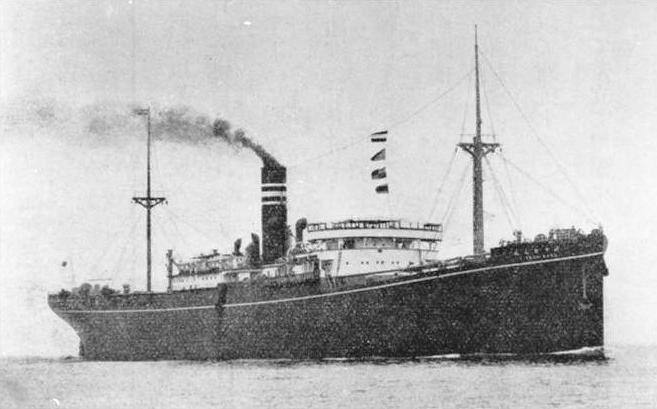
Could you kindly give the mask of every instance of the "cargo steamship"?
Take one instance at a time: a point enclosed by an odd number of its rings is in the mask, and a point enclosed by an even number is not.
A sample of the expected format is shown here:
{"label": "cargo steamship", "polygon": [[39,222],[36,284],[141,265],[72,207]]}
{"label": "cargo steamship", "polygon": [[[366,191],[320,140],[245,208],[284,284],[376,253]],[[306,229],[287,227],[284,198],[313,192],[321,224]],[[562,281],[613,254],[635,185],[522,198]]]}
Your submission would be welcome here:
{"label": "cargo steamship", "polygon": [[168,287],[166,292],[151,292],[150,231],[150,211],[165,199],[150,195],[150,111],[140,112],[149,118],[149,166],[146,196],[133,199],[147,209],[148,229],[147,292],[62,292],[48,296],[49,307],[79,334],[81,357],[92,360],[225,359],[290,358],[294,359],[390,357],[416,357],[449,354],[541,354],[603,346],[603,277],[608,274],[603,257],[607,241],[600,228],[586,234],[576,229],[554,229],[530,242],[517,233],[515,238],[485,252],[483,237],[484,221],[483,212],[482,159],[497,148],[499,144],[482,142],[479,91],[478,47],[475,40],[476,104],[476,133],[471,142],[458,145],[471,156],[473,167],[473,255],[443,261],[437,254],[444,227],[434,223],[413,223],[397,219],[350,219],[331,223],[298,221],[295,226],[295,244],[289,245],[286,190],[286,168],[272,158],[264,157],[261,175],[262,211],[262,245],[258,236],[252,234],[252,242],[242,251],[239,239],[230,254],[213,253],[178,262],[168,251]]}

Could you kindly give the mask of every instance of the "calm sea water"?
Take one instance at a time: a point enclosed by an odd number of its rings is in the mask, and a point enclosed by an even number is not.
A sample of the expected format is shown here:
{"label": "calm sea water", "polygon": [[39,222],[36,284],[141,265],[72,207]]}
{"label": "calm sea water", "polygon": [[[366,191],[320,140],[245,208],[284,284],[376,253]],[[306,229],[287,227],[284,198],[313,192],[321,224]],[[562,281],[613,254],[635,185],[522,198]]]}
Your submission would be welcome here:
{"label": "calm sea water", "polygon": [[248,361],[226,362],[87,362],[75,360],[25,359],[0,359],[0,408],[6,408],[285,408],[529,408],[538,407],[561,408],[657,408],[657,347],[614,347],[606,350],[609,359],[602,361],[555,362],[482,360],[478,362],[448,359],[411,361],[315,362]]}

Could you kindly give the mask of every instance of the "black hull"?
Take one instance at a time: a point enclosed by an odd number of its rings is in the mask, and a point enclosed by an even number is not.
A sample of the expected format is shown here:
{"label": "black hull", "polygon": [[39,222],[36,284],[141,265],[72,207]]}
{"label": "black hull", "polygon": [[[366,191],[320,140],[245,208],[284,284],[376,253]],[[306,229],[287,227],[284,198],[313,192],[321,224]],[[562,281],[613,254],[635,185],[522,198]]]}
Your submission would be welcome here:
{"label": "black hull", "polygon": [[215,359],[255,359],[280,358],[303,359],[383,357],[415,357],[450,354],[541,354],[603,345],[603,277],[607,272],[601,252],[547,260],[527,261],[434,274],[430,271],[399,281],[357,286],[329,286],[327,282],[313,281],[275,289],[261,285],[239,286],[167,294],[141,295],[150,299],[144,306],[108,308],[80,308],[50,298],[52,309],[71,325],[79,335],[84,358],[94,360]]}

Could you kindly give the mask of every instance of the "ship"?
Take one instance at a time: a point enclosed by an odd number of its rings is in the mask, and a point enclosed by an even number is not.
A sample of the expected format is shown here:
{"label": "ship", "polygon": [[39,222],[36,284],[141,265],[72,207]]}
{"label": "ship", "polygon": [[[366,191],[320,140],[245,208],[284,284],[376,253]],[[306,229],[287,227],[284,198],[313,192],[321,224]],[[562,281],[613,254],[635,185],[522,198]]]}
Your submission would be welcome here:
{"label": "ship", "polygon": [[174,259],[172,250],[167,251],[167,291],[151,291],[151,210],[166,199],[151,195],[150,156],[150,109],[137,112],[148,117],[148,160],[146,196],[132,198],[147,211],[147,291],[101,289],[95,292],[90,286],[48,294],[49,307],[75,330],[80,340],[80,357],[90,360],[187,360],[372,358],[377,357],[408,358],[457,355],[536,356],[588,349],[600,350],[604,344],[603,282],[608,273],[603,256],[608,242],[600,226],[587,233],[575,228],[555,228],[530,240],[515,231],[514,238],[486,251],[484,247],[484,223],[482,161],[500,145],[482,141],[479,78],[479,54],[475,28],[476,131],[471,142],[458,144],[472,158],[473,186],[473,254],[449,259],[441,258],[438,251],[443,237],[443,224],[408,221],[398,218],[353,218],[331,222],[298,220],[291,234],[287,218],[287,169],[274,159],[263,158],[261,173],[261,231],[243,251],[240,239],[227,254],[215,251],[185,260]]}

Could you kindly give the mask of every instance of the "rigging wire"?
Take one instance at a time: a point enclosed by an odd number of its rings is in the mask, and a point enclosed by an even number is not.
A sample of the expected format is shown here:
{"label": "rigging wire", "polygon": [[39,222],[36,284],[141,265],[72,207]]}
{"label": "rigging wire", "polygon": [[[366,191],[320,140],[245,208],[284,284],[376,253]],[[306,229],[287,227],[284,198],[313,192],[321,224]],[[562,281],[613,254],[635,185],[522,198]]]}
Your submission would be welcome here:
{"label": "rigging wire", "polygon": [[329,150],[321,154],[302,160],[290,165],[286,166],[288,169],[297,167],[311,161],[314,161],[322,159],[326,157],[345,150],[356,145],[357,145],[365,142],[369,140],[359,135],[357,140],[351,142],[345,145],[335,148]]}
{"label": "rigging wire", "polygon": [[[175,237],[180,238],[178,239],[182,240],[183,244],[186,247],[191,248],[190,244],[191,244],[189,240],[186,237],[186,236],[181,233],[181,231],[176,222],[172,217],[169,217],[169,220],[171,223],[175,232]],[[178,245],[175,246],[178,247]]]}
{"label": "rigging wire", "polygon": [[455,83],[440,94],[437,97],[423,105],[415,111],[406,117],[395,122],[394,122],[388,126],[388,129],[393,129],[399,125],[404,123],[423,112],[425,110],[430,106],[451,92],[455,89],[465,80],[471,76],[474,71],[474,67],[465,74],[465,75],[458,79]]}
{"label": "rigging wire", "polygon": [[[152,144],[151,147],[152,169],[155,176],[160,176],[155,180],[158,180],[158,184],[167,192],[174,194],[174,192],[179,192],[183,191],[182,186],[182,181],[174,185],[175,190],[171,190],[171,186],[168,182],[172,180],[172,179],[165,177],[160,167],[159,152],[155,147],[158,144]],[[208,214],[216,219],[221,219],[220,214],[215,210],[213,206],[209,205],[204,201],[200,201],[195,204],[196,207],[200,207],[200,209],[204,214]]]}
{"label": "rigging wire", "polygon": [[[158,144],[153,144],[151,154],[154,174],[161,176],[157,179],[159,185],[168,193],[175,196],[177,192],[183,195],[184,189],[181,181],[174,186],[175,190],[171,190],[172,186],[168,183],[171,179],[165,177],[160,168],[158,150],[153,148]],[[220,220],[224,217],[214,208],[216,207],[203,200],[199,201],[196,201],[194,205],[198,211],[216,220]],[[216,222],[221,230],[225,228],[221,222]],[[203,233],[204,237],[208,236],[204,233]],[[165,195],[163,191],[161,195]]]}
{"label": "rigging wire", "polygon": [[[520,223],[517,210],[517,206],[511,180],[506,162],[504,162],[509,185],[510,193],[508,197],[493,168],[488,156],[484,156],[491,174],[499,199],[502,204],[506,216],[511,228],[514,229],[521,229]],[[497,142],[495,127],[492,113],[491,112],[487,86],[487,79],[485,75],[481,75],[480,79],[488,118],[490,125],[491,132],[494,142]],[[499,151],[501,156],[502,147],[500,147]]]}
{"label": "rigging wire", "polygon": [[492,115],[491,114],[490,106],[489,102],[488,95],[486,88],[485,77],[486,76],[482,75],[480,77],[481,86],[484,96],[485,103],[488,116],[488,119],[490,123],[490,127],[494,143],[495,141],[496,143],[496,136],[494,124]]}
{"label": "rigging wire", "polygon": [[[105,259],[114,249],[107,246],[103,250],[100,257],[98,257],[92,265],[89,271],[95,271],[102,263]],[[139,219],[137,214],[133,212],[132,214],[133,220],[131,224],[130,223],[130,228],[126,230],[124,234],[127,233],[127,237],[133,234]],[[117,242],[117,238],[122,236],[120,230],[111,235],[109,242]]]}
{"label": "rigging wire", "polygon": [[[491,64],[485,55],[486,54],[480,53],[483,55],[485,63],[497,79],[516,108],[534,136],[544,148],[573,189],[581,203],[584,206],[590,221],[590,217],[597,219],[588,205],[586,201],[574,182],[568,175],[565,169],[565,167],[540,136],[511,93],[501,78],[493,68]],[[599,224],[599,222],[595,222],[594,223]]]}
{"label": "rigging wire", "polygon": [[135,275],[137,259],[137,239],[135,235],[131,235],[130,240],[131,253],[129,259],[129,268],[128,283],[134,286],[135,282]]}
{"label": "rigging wire", "polygon": [[[166,227],[167,223],[162,222],[158,220],[159,221],[153,224],[158,227],[157,228],[158,232],[161,233],[161,237],[163,237],[165,242],[172,244],[173,242],[173,238]],[[167,247],[171,247],[168,245],[164,246]]]}
{"label": "rigging wire", "polygon": [[[224,229],[224,225],[217,220],[222,220],[225,216],[220,213],[209,201],[201,200],[196,200],[193,205],[195,212],[205,215],[207,219],[218,225],[220,229]],[[177,206],[168,206],[168,208],[175,207]]]}
{"label": "rigging wire", "polygon": [[181,240],[188,248],[192,243],[187,239],[185,235],[181,234],[180,230],[175,220],[170,213],[164,215],[167,219],[167,223],[161,223],[160,225],[163,231],[170,241],[171,245],[169,248],[178,248]]}
{"label": "rigging wire", "polygon": [[[423,105],[409,115],[388,125],[385,129],[391,130],[415,117],[458,87],[465,79],[469,78],[474,70],[474,67],[463,76],[436,97]],[[287,166],[288,169],[296,167],[311,161],[315,161],[365,142],[369,140],[369,134],[367,138],[365,138],[360,135],[353,138],[352,142],[347,144],[330,150],[321,154],[308,158]]]}
{"label": "rigging wire", "polygon": [[[505,169],[505,172],[509,189],[509,194],[512,206],[515,211],[517,219],[520,229],[522,229],[522,224],[521,217],[519,217],[519,209],[517,203],[515,192],[513,185],[512,179],[510,174],[509,167],[507,162],[503,160],[503,164]],[[501,147],[499,151],[499,156],[503,159],[504,157],[503,150]]]}
{"label": "rigging wire", "polygon": [[[123,263],[128,245],[130,244],[131,238],[134,238],[136,228],[138,224],[139,218],[137,213],[133,213],[133,219],[134,219],[130,228],[127,232],[123,241],[123,245],[120,249],[115,263],[113,266],[113,271],[118,271],[120,267]],[[98,265],[94,265],[92,269],[95,270]],[[98,264],[100,263],[101,259],[99,259],[97,263]],[[130,246],[133,248],[136,246]]]}
{"label": "rigging wire", "polygon": [[[138,220],[138,216],[135,212],[131,212],[130,216],[134,219],[131,224],[128,220],[124,220],[125,223],[116,230],[107,232],[100,238],[97,241],[101,243],[117,243],[124,233],[124,228],[126,232],[130,231],[134,232],[134,227]],[[117,247],[101,246],[98,257],[95,257],[94,254],[86,254],[78,258],[84,263],[88,261],[90,267],[87,271],[91,272],[95,271],[110,254],[117,250]],[[133,209],[132,205],[129,209]],[[84,256],[90,257],[88,259]]]}
{"label": "rigging wire", "polygon": [[164,208],[167,213],[168,213],[174,218],[183,223],[202,236],[207,239],[214,242],[216,239],[216,237],[201,230],[189,223],[183,218],[178,216],[174,212],[167,208]]}
{"label": "rigging wire", "polygon": [[[151,186],[153,186],[156,179],[159,182],[166,180],[162,175],[159,168],[158,151],[156,148],[157,143],[150,143],[151,163]],[[161,176],[157,179],[156,176]]]}
{"label": "rigging wire", "polygon": [[[204,238],[214,242],[218,239],[207,232],[200,229],[189,223],[183,218],[179,216],[169,208],[164,208],[165,212],[163,215],[173,228],[173,231],[167,229],[168,234],[173,238],[172,242],[174,242],[173,247],[179,247],[178,244],[182,243],[183,246],[187,248],[194,248],[193,243],[188,237],[188,235],[183,234],[182,230],[176,220],[180,221],[195,233]],[[222,226],[220,222],[219,224],[220,228]]]}
{"label": "rigging wire", "polygon": [[517,230],[517,223],[514,221],[518,219],[517,218],[514,211],[511,206],[501,185],[498,180],[490,162],[487,156],[484,156],[485,161],[489,169],[493,182],[496,192],[501,203],[506,217],[509,224],[512,230]]}
{"label": "rigging wire", "polygon": [[[473,66],[464,76],[460,78],[450,87],[433,100],[427,103],[405,118],[394,123],[389,126],[388,129],[392,129],[401,124],[406,122],[419,114],[443,97],[458,87],[463,82],[472,78],[475,69]],[[455,158],[458,151],[456,148],[450,159],[447,170],[439,188],[435,195],[434,202],[428,220],[430,220],[435,211],[440,194],[447,178],[450,172]],[[465,125],[465,113],[464,116],[462,126],[462,135]],[[467,113],[467,100],[465,110]],[[468,91],[468,96],[471,94]],[[472,87],[468,87],[469,90]]]}
{"label": "rigging wire", "polygon": [[448,203],[445,213],[441,221],[443,228],[447,225],[450,219],[454,209],[455,205],[463,190],[465,183],[465,179],[469,170],[472,164],[468,162],[464,168],[460,178],[456,187],[456,190]]}
{"label": "rigging wire", "polygon": [[[394,122],[385,128],[389,130],[393,129],[402,124],[408,121],[421,113],[454,90],[465,80],[471,77],[474,70],[472,67],[469,71],[436,97],[421,106],[409,115],[401,119]],[[311,157],[287,166],[288,169],[297,167],[308,162],[318,160],[341,151],[343,151],[356,145],[364,143],[369,140],[369,134],[367,139],[360,136],[355,137],[351,143],[332,149],[322,154]],[[386,194],[386,199],[385,203],[388,214],[392,214],[392,207],[399,207],[399,202],[395,204],[391,203],[390,196]]]}
{"label": "rigging wire", "polygon": [[440,185],[434,197],[433,204],[431,210],[427,219],[429,221],[431,220],[434,214],[438,204],[440,196],[450,174],[457,155],[458,155],[459,149],[455,147],[448,164],[447,169],[443,177]]}
{"label": "rigging wire", "polygon": [[[171,224],[167,223],[160,223],[159,225],[165,237],[169,241],[170,245],[165,247],[172,250],[178,247],[178,239],[184,239],[179,233],[173,219],[168,219],[172,222]],[[164,265],[162,266],[166,268],[169,264],[165,261]],[[175,232],[169,229],[172,225],[174,230]]]}
{"label": "rigging wire", "polygon": [[[465,135],[465,128],[466,122],[468,115],[468,109],[469,107],[472,94],[473,86],[468,86],[467,88],[468,90],[464,104],[464,110],[461,127],[460,137],[459,142],[463,142],[463,139]],[[472,71],[470,74],[470,79],[472,82]]]}
{"label": "rigging wire", "polygon": [[[153,174],[152,181],[154,186],[156,184],[162,188],[152,191],[155,192],[159,192],[157,196],[163,196],[167,193],[173,193],[181,190],[180,187],[183,182],[181,181],[172,184],[173,178],[168,178],[160,166],[160,148],[158,143],[151,143],[151,157],[152,167],[151,169]],[[162,144],[166,143],[164,140]]]}
{"label": "rigging wire", "polygon": [[523,170],[517,165],[506,158],[502,156],[502,159],[510,165],[522,175],[526,177],[541,187],[554,198],[569,208],[577,212],[585,217],[587,221],[597,224],[597,221],[593,220],[587,213],[580,208],[571,204],[557,194],[544,184]]}

